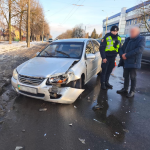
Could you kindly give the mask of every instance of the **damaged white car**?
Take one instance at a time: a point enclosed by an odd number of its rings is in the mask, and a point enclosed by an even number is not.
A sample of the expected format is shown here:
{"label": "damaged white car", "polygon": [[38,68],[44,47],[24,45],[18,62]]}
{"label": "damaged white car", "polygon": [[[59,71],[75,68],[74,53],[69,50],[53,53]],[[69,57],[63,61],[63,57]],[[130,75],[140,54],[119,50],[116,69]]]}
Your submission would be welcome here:
{"label": "damaged white car", "polygon": [[19,66],[13,71],[13,75],[11,80],[13,89],[20,94],[34,98],[41,99],[47,101],[58,103],[70,104],[74,102],[81,94],[84,91],[83,86],[95,75],[101,73],[101,63],[102,61],[99,50],[99,44],[96,40],[90,39],[67,39],[63,40],[55,41],[51,44],[47,46],[44,50],[38,53],[36,57],[29,60]]}

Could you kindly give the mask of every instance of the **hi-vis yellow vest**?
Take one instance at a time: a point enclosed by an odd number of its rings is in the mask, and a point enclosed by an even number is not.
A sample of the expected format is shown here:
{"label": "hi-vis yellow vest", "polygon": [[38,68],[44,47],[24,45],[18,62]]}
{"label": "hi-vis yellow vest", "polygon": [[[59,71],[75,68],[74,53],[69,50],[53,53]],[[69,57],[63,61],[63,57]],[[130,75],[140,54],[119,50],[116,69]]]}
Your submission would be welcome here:
{"label": "hi-vis yellow vest", "polygon": [[106,39],[106,43],[107,43],[106,47],[105,52],[110,51],[114,51],[118,52],[118,49],[120,48],[121,40],[121,39],[118,35],[118,43],[115,49],[113,42],[114,44],[114,42],[111,36],[108,36]]}

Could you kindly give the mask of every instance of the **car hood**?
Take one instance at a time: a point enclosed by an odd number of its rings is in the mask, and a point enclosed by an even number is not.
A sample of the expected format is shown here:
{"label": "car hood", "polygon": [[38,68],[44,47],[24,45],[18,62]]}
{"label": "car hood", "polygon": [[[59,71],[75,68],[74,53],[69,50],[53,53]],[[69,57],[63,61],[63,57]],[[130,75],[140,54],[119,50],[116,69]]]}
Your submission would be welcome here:
{"label": "car hood", "polygon": [[31,59],[28,61],[24,63],[17,67],[17,70],[19,74],[24,75],[38,77],[48,77],[52,75],[58,74],[62,74],[66,72],[75,61],[79,61],[78,59],[62,58],[57,58],[41,57],[36,57],[32,59]]}

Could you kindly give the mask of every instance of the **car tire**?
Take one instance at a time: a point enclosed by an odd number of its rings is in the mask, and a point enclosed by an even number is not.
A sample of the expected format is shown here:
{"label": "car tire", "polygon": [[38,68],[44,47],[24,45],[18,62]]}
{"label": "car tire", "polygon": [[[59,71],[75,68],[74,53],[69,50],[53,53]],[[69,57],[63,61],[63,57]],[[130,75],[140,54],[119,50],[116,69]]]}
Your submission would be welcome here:
{"label": "car tire", "polygon": [[82,89],[83,89],[84,83],[84,77],[81,77],[80,79],[76,81],[76,83],[75,88]]}

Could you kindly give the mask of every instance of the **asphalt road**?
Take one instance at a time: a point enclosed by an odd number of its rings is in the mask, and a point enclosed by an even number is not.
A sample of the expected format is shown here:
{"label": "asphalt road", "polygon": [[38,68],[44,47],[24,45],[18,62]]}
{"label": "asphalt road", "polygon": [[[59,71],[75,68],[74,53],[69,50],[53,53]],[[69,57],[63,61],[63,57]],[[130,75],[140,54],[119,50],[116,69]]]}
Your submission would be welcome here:
{"label": "asphalt road", "polygon": [[[100,78],[95,75],[92,79],[85,87],[86,91],[82,94],[81,99],[77,99],[75,103],[71,105],[56,104],[43,101],[22,96],[20,96],[15,99],[9,104],[10,109],[9,109],[4,122],[1,127],[0,132],[0,150],[15,150],[16,146],[22,146],[24,150],[146,150],[150,149],[150,100],[150,66],[142,63],[142,69],[138,70],[138,77],[136,93],[135,97],[129,99],[122,95],[117,94],[115,90],[121,89],[123,85],[123,80],[122,76],[123,72],[122,68],[115,68],[110,79],[110,83],[114,85],[114,89],[105,91],[100,90]],[[103,109],[97,110],[93,110],[93,108],[97,103],[103,107]],[[41,108],[47,108],[47,111],[43,112],[38,111]],[[83,144],[80,140],[85,138],[85,144]],[[68,125],[72,123],[72,127]]]}

